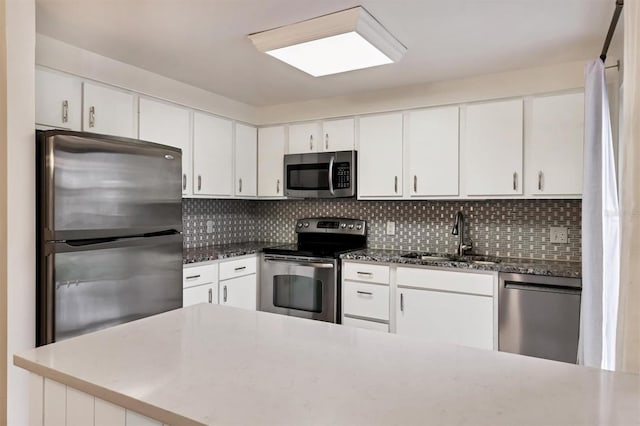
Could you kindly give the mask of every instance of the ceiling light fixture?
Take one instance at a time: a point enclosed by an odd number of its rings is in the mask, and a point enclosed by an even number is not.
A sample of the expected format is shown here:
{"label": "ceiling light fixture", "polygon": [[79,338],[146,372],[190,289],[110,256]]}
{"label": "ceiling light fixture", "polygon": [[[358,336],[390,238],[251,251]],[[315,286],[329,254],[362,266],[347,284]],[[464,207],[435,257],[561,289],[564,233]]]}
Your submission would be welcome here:
{"label": "ceiling light fixture", "polygon": [[361,6],[270,30],[248,35],[257,49],[309,74],[316,77],[393,63],[401,59],[407,49]]}

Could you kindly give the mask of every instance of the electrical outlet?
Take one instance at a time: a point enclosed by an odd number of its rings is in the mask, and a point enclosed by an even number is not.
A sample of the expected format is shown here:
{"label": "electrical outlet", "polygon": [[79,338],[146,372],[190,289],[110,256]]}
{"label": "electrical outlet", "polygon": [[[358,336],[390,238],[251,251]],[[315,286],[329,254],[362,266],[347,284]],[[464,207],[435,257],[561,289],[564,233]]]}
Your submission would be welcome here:
{"label": "electrical outlet", "polygon": [[550,243],[559,243],[563,244],[568,243],[568,228],[564,227],[551,227],[550,230]]}
{"label": "electrical outlet", "polygon": [[206,232],[210,234],[211,232],[212,234],[214,230],[213,221],[209,220],[206,224]]}
{"label": "electrical outlet", "polygon": [[395,235],[395,222],[391,221],[388,221],[386,225],[386,234],[389,235]]}

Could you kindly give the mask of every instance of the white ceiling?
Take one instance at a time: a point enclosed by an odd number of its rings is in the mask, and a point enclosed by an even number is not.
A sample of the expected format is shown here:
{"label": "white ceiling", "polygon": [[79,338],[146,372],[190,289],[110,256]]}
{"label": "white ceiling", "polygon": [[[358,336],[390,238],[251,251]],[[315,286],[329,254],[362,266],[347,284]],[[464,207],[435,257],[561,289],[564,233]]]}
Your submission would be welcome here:
{"label": "white ceiling", "polygon": [[[598,57],[613,12],[614,0],[242,0],[37,0],[37,32],[68,43],[243,102],[258,106],[269,105],[396,87]],[[361,4],[409,49],[404,58],[395,64],[319,78],[314,78],[256,50],[246,36],[251,33],[284,25],[352,7]]]}

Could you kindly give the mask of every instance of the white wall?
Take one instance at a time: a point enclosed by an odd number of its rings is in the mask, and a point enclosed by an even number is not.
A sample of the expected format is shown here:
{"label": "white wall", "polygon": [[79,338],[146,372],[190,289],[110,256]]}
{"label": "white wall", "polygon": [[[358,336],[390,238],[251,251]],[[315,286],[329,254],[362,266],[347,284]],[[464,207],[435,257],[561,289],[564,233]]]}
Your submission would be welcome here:
{"label": "white wall", "polygon": [[36,38],[36,55],[35,60],[38,65],[62,71],[82,77],[99,81],[140,93],[166,100],[192,108],[206,111],[236,120],[252,123],[256,122],[256,108],[252,106],[151,72],[71,45],[37,33]]}
{"label": "white wall", "polygon": [[35,120],[34,69],[35,35],[35,0],[7,0],[6,10],[7,66],[7,201],[7,217],[8,227],[7,238],[8,252],[7,256],[8,314],[8,399],[8,425],[28,425],[27,409],[28,399],[28,373],[11,365],[13,353],[33,347],[35,340],[35,158],[34,124]]}
{"label": "white wall", "polygon": [[[258,110],[258,120],[256,124],[270,124],[363,114],[459,103],[560,91],[584,87],[584,72],[585,60],[544,67],[505,72],[462,79],[446,81],[359,94],[263,107]],[[615,58],[610,55],[611,63],[615,63]]]}

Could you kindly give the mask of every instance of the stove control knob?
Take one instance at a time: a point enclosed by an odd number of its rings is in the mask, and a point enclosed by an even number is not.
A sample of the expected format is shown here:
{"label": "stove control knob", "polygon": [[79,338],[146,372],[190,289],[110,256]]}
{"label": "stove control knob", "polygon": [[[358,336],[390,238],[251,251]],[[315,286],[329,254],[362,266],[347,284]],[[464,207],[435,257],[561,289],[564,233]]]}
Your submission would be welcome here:
{"label": "stove control knob", "polygon": [[346,223],[342,223],[341,226],[342,229],[345,229],[347,227]]}
{"label": "stove control knob", "polygon": [[350,230],[354,229],[354,225],[353,224],[349,224],[349,228]]}
{"label": "stove control knob", "polygon": [[309,223],[308,222],[304,222],[304,227],[307,228],[309,227]]}
{"label": "stove control knob", "polygon": [[298,228],[302,228],[303,227],[303,223],[301,222],[300,221],[297,225]]}
{"label": "stove control knob", "polygon": [[362,225],[360,224],[359,223],[356,227],[357,230],[361,230],[362,229]]}

